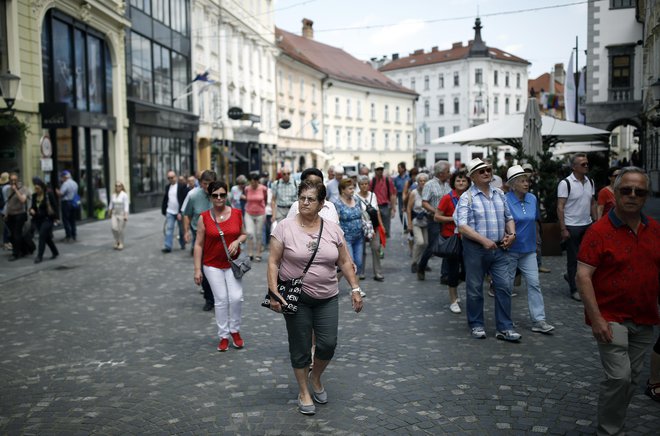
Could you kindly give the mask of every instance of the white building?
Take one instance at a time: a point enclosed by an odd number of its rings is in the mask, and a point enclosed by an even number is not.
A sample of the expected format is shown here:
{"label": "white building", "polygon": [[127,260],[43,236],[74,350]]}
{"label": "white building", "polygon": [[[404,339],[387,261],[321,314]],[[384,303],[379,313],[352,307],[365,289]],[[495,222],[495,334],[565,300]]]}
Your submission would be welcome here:
{"label": "white building", "polygon": [[[313,21],[304,19],[303,37],[278,29],[278,44],[289,57],[320,73],[322,100],[320,129],[323,139],[322,148],[313,150],[315,167],[326,168],[331,164],[359,162],[373,168],[376,162],[382,161],[388,167],[395,169],[397,163],[403,161],[409,166],[413,163],[414,138],[415,134],[414,119],[415,101],[417,93],[398,84],[365,63],[351,56],[342,50],[313,40]],[[278,102],[278,106],[289,110],[295,107],[290,101],[292,93],[278,89],[278,96],[286,101]],[[307,124],[306,117],[299,122],[294,116],[290,134],[294,134]],[[283,78],[282,84],[287,87],[300,82],[300,77],[292,77],[290,82],[288,76]],[[285,64],[277,69],[284,75]]]}
{"label": "white building", "polygon": [[632,126],[636,129],[641,127],[640,115],[642,103],[642,77],[643,47],[637,43],[643,39],[644,25],[636,18],[636,0],[610,0],[588,3],[587,85],[586,123],[591,126],[612,131],[611,150],[620,159],[630,159],[632,151],[636,149],[632,135],[634,129],[625,126]]}
{"label": "white building", "polygon": [[[212,83],[201,80],[196,81],[193,88],[194,106],[200,117],[197,155],[200,169],[215,168],[222,176],[233,180],[239,174],[246,174],[250,171],[272,171],[275,167],[275,149],[277,142],[277,130],[275,74],[275,60],[278,52],[275,46],[273,14],[273,2],[269,0],[259,0],[247,2],[236,0],[193,0],[193,77],[208,71],[208,78]],[[228,115],[229,108],[240,108],[244,114],[243,120],[231,120]]]}
{"label": "white building", "polygon": [[511,114],[524,112],[527,102],[528,61],[498,49],[486,46],[481,36],[481,23],[478,17],[474,26],[475,36],[466,46],[461,42],[454,43],[450,49],[443,51],[434,46],[429,53],[419,49],[405,58],[395,54],[389,59],[377,61],[383,65],[378,69],[393,80],[419,93],[416,116],[417,141],[416,146],[416,165],[431,167],[436,160],[445,159],[457,164],[464,163],[475,157],[482,157],[488,152],[482,147],[463,147],[456,145],[431,145],[431,140]]}

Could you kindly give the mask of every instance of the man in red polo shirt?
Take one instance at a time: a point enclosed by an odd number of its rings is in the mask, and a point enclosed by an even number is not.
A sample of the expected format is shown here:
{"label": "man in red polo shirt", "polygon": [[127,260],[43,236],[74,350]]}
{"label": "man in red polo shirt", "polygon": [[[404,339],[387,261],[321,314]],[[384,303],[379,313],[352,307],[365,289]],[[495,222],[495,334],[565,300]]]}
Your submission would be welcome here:
{"label": "man in red polo shirt", "polygon": [[619,434],[623,429],[627,408],[638,386],[638,378],[643,366],[644,354],[654,340],[653,325],[660,324],[658,304],[660,261],[660,250],[656,249],[660,241],[660,226],[655,220],[642,214],[641,210],[649,193],[650,181],[644,170],[634,167],[622,168],[613,185],[616,203],[616,207],[587,230],[579,250],[577,276],[578,288],[585,308],[586,322],[591,327],[597,343],[606,378],[601,384],[598,405],[598,434]]}

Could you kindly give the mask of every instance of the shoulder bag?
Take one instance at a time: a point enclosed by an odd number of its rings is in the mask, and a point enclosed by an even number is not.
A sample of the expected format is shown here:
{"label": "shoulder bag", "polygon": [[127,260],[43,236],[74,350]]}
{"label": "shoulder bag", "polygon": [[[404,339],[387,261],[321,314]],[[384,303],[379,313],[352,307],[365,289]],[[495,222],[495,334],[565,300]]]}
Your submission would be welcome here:
{"label": "shoulder bag", "polygon": [[[436,243],[433,247],[433,255],[444,258],[451,259],[459,259],[462,255],[462,240],[456,230],[449,238],[445,238],[439,235]],[[450,192],[450,197],[456,208],[458,200],[453,197]],[[469,205],[471,208],[471,194],[469,200]]]}
{"label": "shoulder bag", "polygon": [[[301,276],[292,279],[286,280],[281,279],[278,273],[277,286],[277,290],[285,301],[282,305],[282,313],[286,315],[296,315],[298,308],[298,303],[301,293],[302,295],[303,280],[313,261],[317,253],[320,244],[322,231],[323,231],[323,219],[321,219],[319,233],[313,253],[311,257],[303,271]],[[269,289],[261,305],[270,309],[271,307],[270,303],[272,298],[279,300],[279,298]]]}
{"label": "shoulder bag", "polygon": [[233,274],[236,279],[241,279],[243,275],[251,269],[251,262],[247,256],[240,256],[235,259],[232,259],[229,252],[224,238],[224,234],[220,228],[218,223],[216,220],[215,215],[212,208],[210,212],[215,224],[221,238],[222,243],[231,267]]}

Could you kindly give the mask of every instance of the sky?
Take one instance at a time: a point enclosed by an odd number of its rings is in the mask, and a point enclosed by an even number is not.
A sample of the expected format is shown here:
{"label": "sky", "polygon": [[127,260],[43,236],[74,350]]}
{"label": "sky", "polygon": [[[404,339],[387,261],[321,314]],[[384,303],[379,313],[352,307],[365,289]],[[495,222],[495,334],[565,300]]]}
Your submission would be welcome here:
{"label": "sky", "polygon": [[531,62],[529,73],[531,79],[551,70],[556,63],[563,63],[566,68],[578,36],[579,58],[579,68],[586,64],[587,0],[326,0],[274,0],[275,25],[292,33],[301,34],[303,17],[314,21],[314,38],[318,41],[344,50],[357,58],[365,60],[375,57],[379,58],[397,53],[402,57],[418,49],[429,51],[435,45],[441,50],[451,48],[452,43],[461,41],[464,45],[474,37],[473,25],[478,13],[481,18],[483,39],[488,46],[501,49]]}

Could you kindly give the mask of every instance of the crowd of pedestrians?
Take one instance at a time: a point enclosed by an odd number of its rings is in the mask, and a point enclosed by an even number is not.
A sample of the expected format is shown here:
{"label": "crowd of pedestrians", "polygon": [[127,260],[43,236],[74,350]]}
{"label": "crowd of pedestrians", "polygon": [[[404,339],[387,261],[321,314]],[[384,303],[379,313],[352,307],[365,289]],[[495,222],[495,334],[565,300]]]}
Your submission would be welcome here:
{"label": "crowd of pedestrians", "polygon": [[[505,180],[495,178],[491,162],[477,158],[458,168],[441,159],[427,172],[399,163],[391,176],[381,162],[374,165],[373,177],[366,166],[348,175],[340,165],[328,168],[327,177],[317,168],[305,168],[297,181],[289,167],[280,168],[273,181],[265,174],[239,175],[231,185],[211,171],[184,178],[169,170],[161,207],[165,220],[162,253],[171,253],[176,243],[183,251],[190,242],[194,283],[201,287],[205,301],[204,310],[214,311],[218,332],[218,351],[227,351],[231,342],[236,349],[246,347],[241,332],[243,281],[232,272],[232,262],[241,252],[256,263],[268,256],[267,284],[272,298],[271,309],[279,312],[288,301],[280,293],[279,279],[285,281],[304,276],[296,316],[285,315],[292,368],[299,387],[298,410],[304,414],[315,414],[317,404],[325,404],[329,397],[321,378],[336,349],[338,326],[338,298],[341,280],[348,282],[353,308],[360,313],[364,304],[360,280],[366,280],[366,258],[371,255],[374,282],[385,280],[381,262],[392,231],[391,222],[397,215],[411,249],[386,251],[420,281],[433,271],[439,288],[447,286],[447,306],[452,314],[463,313],[458,287],[464,280],[467,335],[482,340],[491,335],[506,342],[521,342],[523,335],[513,321],[511,311],[517,277],[524,278],[532,333],[551,334],[556,328],[547,320],[539,273],[544,272],[540,254],[541,203],[533,191],[534,169],[529,163],[508,166]],[[650,190],[650,178],[637,167],[609,168],[607,185],[598,192],[589,172],[588,156],[579,153],[570,158],[571,174],[558,180],[556,188],[560,236],[567,252],[566,278],[569,297],[585,305],[585,322],[592,328],[605,374],[598,401],[598,432],[605,435],[620,432],[649,347],[656,341],[651,354],[651,376],[644,391],[660,402],[660,344],[654,335],[653,326],[659,324],[660,255],[655,248],[660,241],[660,225],[641,211]],[[76,241],[75,209],[79,206],[78,187],[68,171],[61,172],[61,185],[54,190],[35,177],[32,190],[22,184],[17,173],[0,175],[2,207],[5,231],[2,242],[11,246],[13,261],[36,251],[35,263],[42,262],[46,245],[55,259],[59,253],[51,232],[60,221],[65,229],[64,243]],[[129,196],[118,180],[108,205],[115,250],[124,249],[124,231],[129,215]],[[453,236],[462,240],[459,255],[442,259],[435,254],[438,246]],[[491,284],[495,323],[494,330],[486,325],[484,314],[484,283]],[[38,248],[25,230],[27,220],[38,237]]]}

